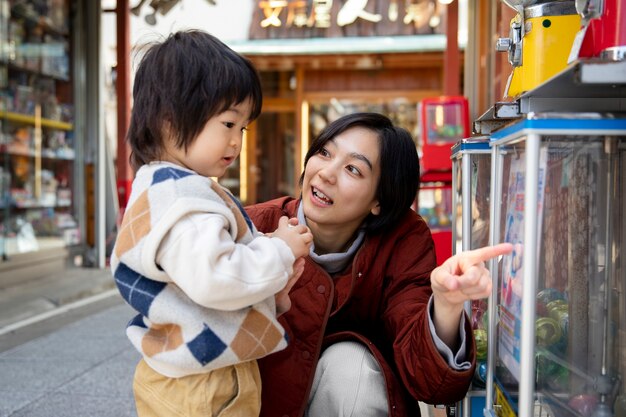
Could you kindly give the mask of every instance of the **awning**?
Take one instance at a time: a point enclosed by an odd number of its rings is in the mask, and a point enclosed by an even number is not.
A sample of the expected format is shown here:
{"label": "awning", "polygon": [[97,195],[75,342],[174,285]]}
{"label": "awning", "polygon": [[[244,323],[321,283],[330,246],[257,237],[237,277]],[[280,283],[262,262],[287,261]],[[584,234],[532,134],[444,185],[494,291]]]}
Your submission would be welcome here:
{"label": "awning", "polygon": [[[431,52],[440,52],[446,50],[446,36],[441,34],[430,35],[359,37],[345,37],[298,39],[267,39],[236,41],[225,41],[232,49],[243,55],[312,55],[335,54],[384,53]],[[466,45],[459,43],[459,48],[463,49]]]}

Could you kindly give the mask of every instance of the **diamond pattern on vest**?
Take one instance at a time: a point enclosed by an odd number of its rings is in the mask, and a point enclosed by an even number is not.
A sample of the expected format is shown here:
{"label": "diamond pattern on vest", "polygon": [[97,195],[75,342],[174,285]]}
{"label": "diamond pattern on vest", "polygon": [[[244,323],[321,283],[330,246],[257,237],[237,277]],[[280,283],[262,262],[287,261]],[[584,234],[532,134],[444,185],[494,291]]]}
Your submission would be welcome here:
{"label": "diamond pattern on vest", "polygon": [[153,324],[152,325],[146,334],[142,337],[142,350],[149,358],[159,353],[174,350],[184,343],[180,326],[175,324],[167,324],[163,325]]}
{"label": "diamond pattern on vest", "polygon": [[269,321],[267,317],[255,310],[251,309],[244,320],[239,331],[233,340],[230,347],[238,356],[242,361],[264,356],[273,350],[278,344],[282,340],[282,336],[273,324]]}
{"label": "diamond pattern on vest", "polygon": [[124,264],[120,263],[115,271],[114,275],[116,284],[121,294],[128,304],[132,306],[143,315],[147,317],[152,302],[161,291],[166,287],[165,283],[152,280],[146,278],[142,275],[134,271]]}
{"label": "diamond pattern on vest", "polygon": [[203,366],[210,362],[221,354],[227,347],[225,343],[205,324],[202,332],[195,338],[186,345],[194,356]]}
{"label": "diamond pattern on vest", "polygon": [[150,232],[151,227],[150,206],[147,191],[144,191],[125,213],[123,220],[117,239],[115,250],[118,258],[131,249],[145,236]]}
{"label": "diamond pattern on vest", "polygon": [[183,178],[193,174],[190,172],[185,171],[170,167],[162,168],[154,172],[152,181],[152,185],[171,179],[175,180]]}

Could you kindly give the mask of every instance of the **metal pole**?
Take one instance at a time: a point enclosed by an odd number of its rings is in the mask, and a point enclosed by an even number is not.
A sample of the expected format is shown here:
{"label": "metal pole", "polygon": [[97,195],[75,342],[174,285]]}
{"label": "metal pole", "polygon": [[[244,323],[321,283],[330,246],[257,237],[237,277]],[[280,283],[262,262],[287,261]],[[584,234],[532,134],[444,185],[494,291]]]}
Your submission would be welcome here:
{"label": "metal pole", "polygon": [[[467,152],[463,152],[461,156],[461,163],[462,177],[461,185],[462,189],[461,193],[463,197],[462,200],[462,251],[471,250],[472,210],[472,201],[471,197],[472,193],[471,186],[471,157]],[[468,417],[470,416],[470,401],[467,395],[463,400],[462,404],[463,416]],[[471,316],[472,312],[471,307],[471,301],[467,301],[465,304],[465,308],[471,321]]]}
{"label": "metal pole", "polygon": [[447,5],[446,14],[447,18],[446,29],[446,37],[447,41],[444,53],[444,83],[443,90],[445,95],[459,95],[460,88],[459,63],[458,32],[458,0],[455,0]]}
{"label": "metal pole", "polygon": [[[493,281],[492,292],[488,301],[488,346],[487,365],[485,407],[485,415],[489,415],[493,411],[494,399],[494,381],[496,352],[496,316],[498,285],[497,260],[492,258],[489,262],[489,268]],[[501,196],[500,189],[500,180],[503,172],[502,159],[498,146],[491,146],[491,178],[490,201],[490,232],[489,245],[495,245],[498,241],[500,218],[499,202]]]}
{"label": "metal pole", "polygon": [[117,129],[118,133],[117,148],[117,185],[120,211],[124,210],[129,197],[133,175],[132,170],[129,164],[129,148],[126,142],[126,136],[130,122],[130,111],[131,107],[130,92],[130,74],[131,70],[130,61],[130,11],[129,0],[118,0],[116,8],[117,30],[117,76],[116,81],[117,103]]}
{"label": "metal pole", "polygon": [[472,193],[471,186],[471,159],[469,154],[466,151],[462,156],[462,196],[464,196],[462,200],[462,250],[464,251],[471,250],[472,211],[472,204],[471,197]]}
{"label": "metal pole", "polygon": [[523,273],[521,315],[520,370],[519,393],[518,408],[520,417],[533,417],[535,370],[534,354],[535,346],[535,309],[537,264],[538,222],[537,210],[539,198],[538,194],[540,145],[541,137],[536,133],[529,133],[526,142],[526,164],[524,210],[524,240]]}

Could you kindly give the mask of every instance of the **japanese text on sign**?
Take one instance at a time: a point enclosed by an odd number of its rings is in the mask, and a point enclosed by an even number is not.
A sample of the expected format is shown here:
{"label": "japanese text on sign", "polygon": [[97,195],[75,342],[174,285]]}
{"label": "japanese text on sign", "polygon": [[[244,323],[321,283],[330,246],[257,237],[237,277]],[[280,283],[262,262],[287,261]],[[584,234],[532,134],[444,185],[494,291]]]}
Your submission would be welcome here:
{"label": "japanese text on sign", "polygon": [[[331,12],[333,1],[337,2],[341,0],[265,0],[258,3],[259,8],[263,11],[263,18],[259,25],[264,28],[285,26],[302,28],[306,27],[329,28],[332,23]],[[400,10],[397,0],[390,0],[385,14],[372,12],[368,6],[369,0],[344,0],[338,11],[335,23],[341,27],[353,24],[360,20],[374,23],[378,23],[385,17],[392,22],[398,21],[399,16],[405,25],[420,25],[434,17],[438,18],[439,13],[436,9],[436,2],[420,0],[403,1],[404,9]]]}

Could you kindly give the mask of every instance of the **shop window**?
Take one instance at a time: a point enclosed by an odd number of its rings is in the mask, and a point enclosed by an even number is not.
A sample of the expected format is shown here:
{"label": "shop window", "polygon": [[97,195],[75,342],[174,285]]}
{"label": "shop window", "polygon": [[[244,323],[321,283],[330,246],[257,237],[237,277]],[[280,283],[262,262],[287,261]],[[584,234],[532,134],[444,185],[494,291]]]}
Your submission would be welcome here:
{"label": "shop window", "polygon": [[326,125],[344,115],[359,112],[375,112],[383,114],[390,118],[395,125],[402,127],[409,131],[415,140],[419,132],[417,107],[419,103],[404,98],[400,98],[381,100],[367,100],[362,101],[347,99],[342,99],[330,98],[327,102],[319,103],[312,103],[310,107],[309,122],[309,130],[311,140],[317,136]]}
{"label": "shop window", "polygon": [[70,55],[69,1],[43,1],[37,2],[0,0],[0,253],[5,260],[19,254],[66,247],[80,243],[81,239],[75,213],[74,169],[76,156],[75,151],[73,91]]}

